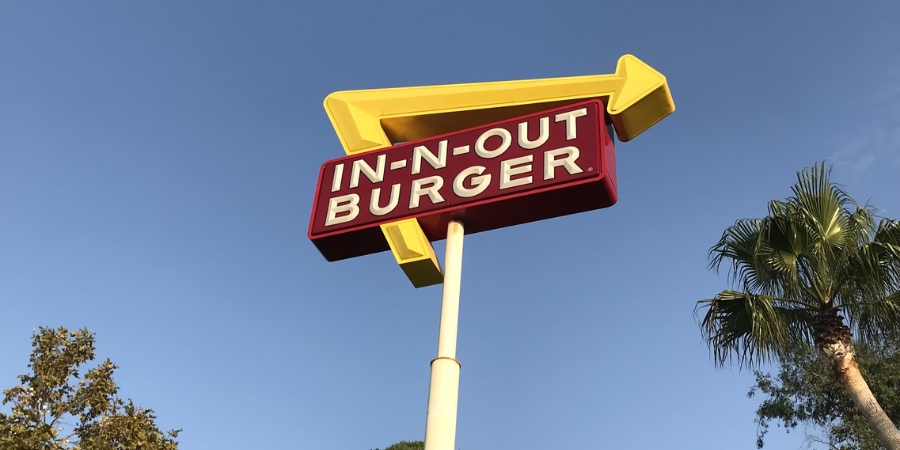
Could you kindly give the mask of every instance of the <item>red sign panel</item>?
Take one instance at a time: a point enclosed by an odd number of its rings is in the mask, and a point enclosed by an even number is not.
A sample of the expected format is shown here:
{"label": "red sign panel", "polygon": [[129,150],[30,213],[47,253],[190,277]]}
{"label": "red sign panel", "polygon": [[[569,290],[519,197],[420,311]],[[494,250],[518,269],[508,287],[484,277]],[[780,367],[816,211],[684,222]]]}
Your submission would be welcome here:
{"label": "red sign panel", "polygon": [[308,236],[328,260],[333,261],[388,250],[388,245],[379,228],[380,224],[412,217],[417,217],[427,237],[432,240],[445,238],[447,222],[454,217],[463,220],[468,234],[611,206],[617,201],[615,174],[614,144],[608,130],[602,101],[592,100],[415,142],[401,144],[382,150],[326,161],[320,172]]}

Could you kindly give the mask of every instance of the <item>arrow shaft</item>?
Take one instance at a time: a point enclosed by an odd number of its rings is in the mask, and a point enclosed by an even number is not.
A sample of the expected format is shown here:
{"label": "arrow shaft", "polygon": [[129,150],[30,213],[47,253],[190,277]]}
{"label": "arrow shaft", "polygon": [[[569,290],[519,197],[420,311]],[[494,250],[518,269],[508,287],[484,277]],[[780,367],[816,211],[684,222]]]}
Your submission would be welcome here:
{"label": "arrow shaft", "polygon": [[348,123],[347,117],[354,116],[353,122],[358,125],[355,130],[341,130],[347,137],[348,151],[353,153],[381,148],[395,142],[416,140],[480,125],[484,123],[528,114],[543,109],[555,107],[568,102],[593,98],[608,98],[621,89],[626,81],[625,77],[612,74],[571,77],[543,80],[524,80],[423,87],[394,88],[353,91],[353,107],[340,101],[345,94],[340,92],[333,94],[334,103],[330,110],[341,122]]}
{"label": "arrow shaft", "polygon": [[385,118],[414,115],[425,113],[434,114],[476,109],[490,108],[495,105],[515,106],[515,105],[553,101],[607,97],[620,90],[626,78],[613,74],[559,78],[544,80],[525,80],[449,85],[437,87],[416,87],[379,89],[367,91],[357,91],[360,99],[354,103],[361,110],[369,114]]}

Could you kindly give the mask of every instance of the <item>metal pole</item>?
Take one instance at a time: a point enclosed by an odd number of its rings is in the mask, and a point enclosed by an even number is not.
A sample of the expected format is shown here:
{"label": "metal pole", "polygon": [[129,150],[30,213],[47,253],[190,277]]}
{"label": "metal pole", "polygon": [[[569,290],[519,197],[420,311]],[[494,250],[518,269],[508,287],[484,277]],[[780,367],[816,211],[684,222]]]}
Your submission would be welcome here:
{"label": "metal pole", "polygon": [[464,228],[462,222],[453,220],[448,225],[444,263],[445,267],[444,272],[440,326],[437,357],[431,363],[431,373],[425,437],[425,450],[454,450],[455,444],[460,366],[456,358],[456,353]]}

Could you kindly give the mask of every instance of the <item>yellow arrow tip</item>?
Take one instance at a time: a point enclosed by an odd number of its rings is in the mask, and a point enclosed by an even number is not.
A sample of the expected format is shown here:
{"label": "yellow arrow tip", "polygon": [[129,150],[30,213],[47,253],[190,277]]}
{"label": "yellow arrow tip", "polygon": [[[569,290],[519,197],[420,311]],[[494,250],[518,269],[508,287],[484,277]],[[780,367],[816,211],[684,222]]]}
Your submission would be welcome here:
{"label": "yellow arrow tip", "polygon": [[673,112],[675,108],[665,77],[660,73],[633,55],[627,54],[619,59],[615,75],[625,80],[621,89],[612,96],[608,107],[608,111],[612,117],[620,140],[625,142],[630,140],[660,120]]}
{"label": "yellow arrow tip", "polygon": [[660,73],[633,55],[628,54],[621,57],[617,63],[616,75],[625,79],[624,85],[611,100],[609,110],[610,114],[618,114],[666,83],[665,77]]}

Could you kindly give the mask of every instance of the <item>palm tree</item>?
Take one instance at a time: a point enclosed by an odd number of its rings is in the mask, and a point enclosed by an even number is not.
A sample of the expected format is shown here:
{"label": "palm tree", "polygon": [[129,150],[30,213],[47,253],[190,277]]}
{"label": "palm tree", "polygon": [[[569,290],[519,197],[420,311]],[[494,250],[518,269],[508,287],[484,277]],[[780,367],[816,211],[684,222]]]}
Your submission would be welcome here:
{"label": "palm tree", "polygon": [[710,249],[710,269],[718,271],[724,264],[729,270],[732,283],[741,290],[725,290],[712,299],[699,301],[696,310],[707,309],[700,325],[717,366],[735,360],[743,367],[780,359],[798,345],[814,345],[832,368],[838,379],[885,447],[891,450],[900,450],[900,433],[873,396],[855,361],[852,335],[868,343],[900,332],[900,222],[886,219],[876,222],[873,209],[867,205],[859,206],[842,188],[830,182],[830,170],[817,164],[798,173],[792,196],[783,201],[770,201],[767,216],[761,219],[743,219],[726,229],[718,243]]}

